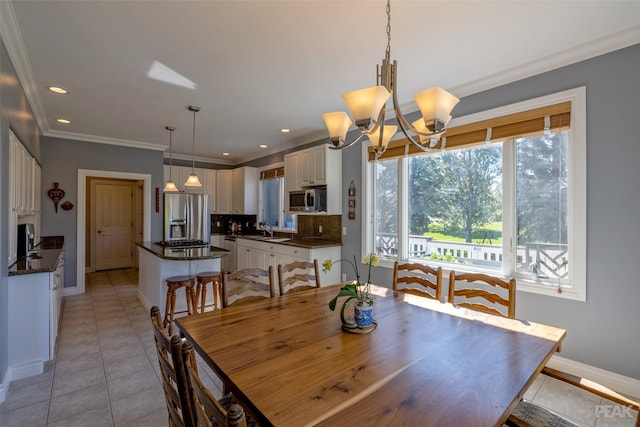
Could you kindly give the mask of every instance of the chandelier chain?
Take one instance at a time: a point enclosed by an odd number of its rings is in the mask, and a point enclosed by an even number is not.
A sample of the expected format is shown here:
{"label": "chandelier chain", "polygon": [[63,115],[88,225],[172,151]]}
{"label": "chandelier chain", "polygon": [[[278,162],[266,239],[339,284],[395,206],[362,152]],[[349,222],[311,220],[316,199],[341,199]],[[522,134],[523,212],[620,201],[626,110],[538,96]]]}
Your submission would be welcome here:
{"label": "chandelier chain", "polygon": [[387,43],[385,55],[388,60],[390,57],[390,53],[391,31],[391,16],[390,0],[388,0],[387,3],[386,9],[387,17],[387,24],[386,28],[387,38]]}

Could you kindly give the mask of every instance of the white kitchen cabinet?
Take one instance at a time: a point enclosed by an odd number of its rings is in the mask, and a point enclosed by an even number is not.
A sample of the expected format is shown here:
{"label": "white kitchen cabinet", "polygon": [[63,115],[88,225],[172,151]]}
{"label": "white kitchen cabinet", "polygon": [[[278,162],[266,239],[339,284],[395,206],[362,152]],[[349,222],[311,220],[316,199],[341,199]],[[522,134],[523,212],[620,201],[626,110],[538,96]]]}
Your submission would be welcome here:
{"label": "white kitchen cabinet", "polygon": [[217,178],[216,170],[212,169],[202,169],[202,175],[200,178],[203,185],[203,189],[202,193],[208,195],[210,199],[210,213],[216,212],[216,176]]}
{"label": "white kitchen cabinet", "polygon": [[216,213],[223,214],[230,214],[232,206],[232,170],[217,170],[216,173]]}
{"label": "white kitchen cabinet", "polygon": [[258,180],[257,169],[253,167],[242,167],[232,170],[232,193],[231,197],[232,203],[232,214],[257,215],[258,193]]}
{"label": "white kitchen cabinet", "polygon": [[12,265],[17,259],[17,224],[32,223],[36,226],[36,241],[39,236],[39,232],[41,209],[41,203],[40,199],[42,187],[41,178],[41,168],[11,130],[9,136],[9,180],[8,215],[9,219],[8,224],[9,228],[8,237],[8,266]]}
{"label": "white kitchen cabinet", "polygon": [[326,185],[326,152],[328,149],[326,145],[319,146],[304,150],[300,154],[300,159],[301,181],[302,186],[311,186]]}
{"label": "white kitchen cabinet", "polygon": [[54,358],[56,342],[58,334],[61,309],[64,274],[64,253],[62,252],[57,262],[55,271],[29,274],[22,274],[10,276],[8,282],[8,340],[11,344],[8,350],[8,366],[12,373],[12,377],[16,379],[41,373],[45,362]]}
{"label": "white kitchen cabinet", "polygon": [[[308,248],[283,244],[281,243],[239,238],[237,239],[238,261],[237,269],[252,268],[268,269],[270,265],[273,269],[273,277],[276,296],[278,293],[278,284],[277,268],[279,264],[284,265],[296,261],[301,261],[312,262],[316,258],[321,266],[323,261],[330,258],[334,260],[340,259],[341,250],[341,246],[336,246],[316,248]],[[340,272],[338,268],[334,268],[333,270],[325,273],[320,269],[320,276],[319,280],[322,286],[333,284],[340,282]],[[308,274],[315,274],[312,270]]]}
{"label": "white kitchen cabinet", "polygon": [[328,145],[322,145],[285,155],[285,211],[289,212],[289,192],[299,190],[304,187],[327,186],[327,214],[341,214],[343,197],[342,190],[342,154],[341,150],[330,149]]}
{"label": "white kitchen cabinet", "polygon": [[300,152],[295,152],[284,155],[284,168],[285,172],[284,181],[285,205],[285,211],[289,211],[289,193],[293,191],[298,191],[302,189],[300,174]]}

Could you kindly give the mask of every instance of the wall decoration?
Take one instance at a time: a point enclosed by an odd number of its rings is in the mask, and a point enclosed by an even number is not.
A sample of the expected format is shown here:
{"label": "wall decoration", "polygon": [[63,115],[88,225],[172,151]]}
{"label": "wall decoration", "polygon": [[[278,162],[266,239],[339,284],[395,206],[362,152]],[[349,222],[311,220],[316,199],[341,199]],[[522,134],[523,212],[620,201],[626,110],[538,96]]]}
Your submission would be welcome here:
{"label": "wall decoration", "polygon": [[159,187],[156,187],[155,190],[155,212],[158,213],[159,213],[160,209],[160,194]]}
{"label": "wall decoration", "polygon": [[48,190],[48,196],[53,200],[56,214],[58,211],[58,205],[59,201],[63,198],[65,194],[64,190],[63,190],[59,188],[59,184],[58,182],[54,182],[54,188]]}
{"label": "wall decoration", "polygon": [[356,200],[355,202],[356,190],[355,185],[353,181],[351,181],[351,182],[348,189],[348,219],[351,220],[355,220],[356,216],[355,212]]}
{"label": "wall decoration", "polygon": [[75,205],[68,200],[61,204],[61,208],[66,211],[67,211],[71,210],[74,206]]}

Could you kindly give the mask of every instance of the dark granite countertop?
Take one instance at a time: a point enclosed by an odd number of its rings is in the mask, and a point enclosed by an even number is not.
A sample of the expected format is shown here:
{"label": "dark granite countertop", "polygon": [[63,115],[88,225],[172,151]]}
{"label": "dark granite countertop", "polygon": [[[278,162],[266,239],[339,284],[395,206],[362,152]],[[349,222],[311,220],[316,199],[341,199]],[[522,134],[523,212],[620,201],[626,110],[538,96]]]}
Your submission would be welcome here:
{"label": "dark granite countertop", "polygon": [[36,256],[24,257],[19,257],[16,262],[9,267],[9,276],[16,275],[55,272],[59,257],[62,255],[63,249],[41,249]]}
{"label": "dark granite countertop", "polygon": [[255,240],[267,243],[273,243],[291,246],[301,247],[310,249],[326,247],[342,246],[342,243],[331,240],[327,240],[320,237],[303,237],[287,235],[275,235],[272,237],[265,237],[261,235],[244,235],[235,237],[239,239]]}
{"label": "dark granite countertop", "polygon": [[225,249],[214,246],[196,247],[183,248],[177,247],[170,248],[161,246],[153,242],[147,242],[137,243],[135,244],[156,256],[163,259],[170,260],[194,260],[219,258],[227,255],[229,251]]}

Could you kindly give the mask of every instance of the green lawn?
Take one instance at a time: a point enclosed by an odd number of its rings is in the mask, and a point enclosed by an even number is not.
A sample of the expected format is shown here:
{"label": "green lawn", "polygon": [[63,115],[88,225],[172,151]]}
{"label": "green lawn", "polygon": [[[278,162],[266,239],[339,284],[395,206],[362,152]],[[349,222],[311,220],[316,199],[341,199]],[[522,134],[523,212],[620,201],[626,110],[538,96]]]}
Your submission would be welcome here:
{"label": "green lawn", "polygon": [[[483,238],[485,239],[484,244],[498,245],[502,245],[502,222],[494,222],[488,224],[473,232],[472,241],[474,243],[482,244]],[[445,226],[438,224],[429,224],[430,231],[424,233],[425,236],[431,236],[434,240],[445,241],[458,242],[465,243],[464,231],[449,230],[445,230]]]}

